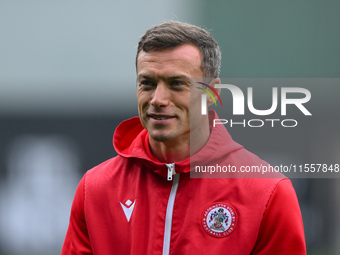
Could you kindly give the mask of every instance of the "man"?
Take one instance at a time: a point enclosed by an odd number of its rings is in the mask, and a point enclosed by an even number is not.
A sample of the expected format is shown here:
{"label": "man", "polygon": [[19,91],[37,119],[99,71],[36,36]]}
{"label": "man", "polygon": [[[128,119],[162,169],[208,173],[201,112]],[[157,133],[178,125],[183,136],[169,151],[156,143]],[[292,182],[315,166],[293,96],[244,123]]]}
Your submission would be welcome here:
{"label": "man", "polygon": [[[282,176],[278,178],[222,178],[218,179],[190,178],[191,164],[248,165],[258,165],[266,163],[233,141],[223,125],[212,127],[211,120],[216,117],[216,112],[209,112],[209,116],[200,114],[200,102],[203,91],[190,83],[192,78],[204,80],[209,77],[211,86],[220,82],[218,77],[221,59],[220,51],[216,42],[208,32],[195,26],[178,22],[166,22],[148,30],[139,43],[136,59],[137,79],[137,96],[139,116],[122,122],[115,131],[113,142],[118,156],[107,161],[92,169],[85,174],[77,189],[71,211],[70,223],[61,254],[209,254],[290,254],[306,254],[303,227],[298,201],[290,181]],[[208,99],[207,105],[212,105],[212,99]]]}

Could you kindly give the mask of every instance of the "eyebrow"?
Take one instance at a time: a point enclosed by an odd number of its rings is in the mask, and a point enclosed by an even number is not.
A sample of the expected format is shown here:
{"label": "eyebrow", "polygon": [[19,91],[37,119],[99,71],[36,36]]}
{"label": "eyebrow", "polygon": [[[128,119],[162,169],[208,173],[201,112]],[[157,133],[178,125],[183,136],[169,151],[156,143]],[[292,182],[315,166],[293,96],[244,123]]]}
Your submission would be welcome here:
{"label": "eyebrow", "polygon": [[180,79],[190,79],[190,77],[183,75],[176,75],[174,76],[168,77],[168,79],[173,79],[171,80]]}
{"label": "eyebrow", "polygon": [[144,74],[140,74],[139,76],[138,74],[137,80],[146,79],[152,79],[152,77]]}
{"label": "eyebrow", "polygon": [[[166,77],[167,80],[171,80],[182,79],[188,80],[191,78],[185,75],[173,75],[175,76]],[[155,79],[155,78],[146,74],[139,74],[137,78],[137,80],[146,79],[151,80]]]}

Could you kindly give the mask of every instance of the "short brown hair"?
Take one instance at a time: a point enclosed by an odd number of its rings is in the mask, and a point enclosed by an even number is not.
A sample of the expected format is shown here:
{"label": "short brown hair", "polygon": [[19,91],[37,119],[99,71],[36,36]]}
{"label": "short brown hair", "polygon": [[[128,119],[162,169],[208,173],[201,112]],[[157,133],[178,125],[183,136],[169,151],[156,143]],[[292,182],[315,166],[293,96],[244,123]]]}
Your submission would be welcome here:
{"label": "short brown hair", "polygon": [[201,62],[201,68],[205,77],[212,78],[216,78],[219,76],[221,61],[221,52],[217,43],[209,32],[203,29],[191,24],[175,21],[171,21],[162,23],[151,28],[142,36],[138,44],[136,59],[136,69],[137,67],[137,60],[140,52],[142,51],[147,52],[174,48],[186,44],[191,44],[199,48],[202,61]]}

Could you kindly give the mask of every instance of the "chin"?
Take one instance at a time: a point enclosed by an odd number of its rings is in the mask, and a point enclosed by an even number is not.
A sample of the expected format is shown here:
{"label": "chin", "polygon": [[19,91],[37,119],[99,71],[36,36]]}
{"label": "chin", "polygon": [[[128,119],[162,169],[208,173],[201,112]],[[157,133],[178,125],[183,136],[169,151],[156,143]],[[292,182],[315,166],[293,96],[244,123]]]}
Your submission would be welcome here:
{"label": "chin", "polygon": [[170,135],[162,134],[154,134],[149,132],[150,135],[153,140],[160,142],[166,142],[174,139],[174,137]]}
{"label": "chin", "polygon": [[169,137],[165,136],[151,136],[153,140],[160,142],[165,142],[171,140]]}

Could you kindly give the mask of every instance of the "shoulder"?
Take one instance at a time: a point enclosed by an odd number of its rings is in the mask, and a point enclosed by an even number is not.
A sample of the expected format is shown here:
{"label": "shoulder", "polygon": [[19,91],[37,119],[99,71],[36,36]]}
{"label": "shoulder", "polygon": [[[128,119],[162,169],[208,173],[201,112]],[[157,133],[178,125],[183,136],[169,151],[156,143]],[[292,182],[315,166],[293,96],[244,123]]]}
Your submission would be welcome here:
{"label": "shoulder", "polygon": [[250,165],[254,165],[267,163],[255,154],[242,147],[242,148],[239,149],[232,152],[228,155],[228,160],[239,164]]}
{"label": "shoulder", "polygon": [[133,176],[138,175],[142,166],[142,161],[135,158],[127,158],[119,155],[105,161],[89,170],[85,174],[84,179],[84,186],[87,191],[92,190],[105,190],[105,188],[118,184],[127,180],[133,179]]}
{"label": "shoulder", "polygon": [[[280,172],[280,169],[273,167],[269,163],[262,159],[258,156],[244,148],[241,148],[232,152],[231,152],[224,157],[219,160],[219,164],[232,167],[234,171],[233,170],[231,174],[228,170],[228,177],[235,178],[250,178],[263,179],[267,178],[280,180],[286,178],[286,176]],[[273,179],[271,182],[275,182]]]}
{"label": "shoulder", "polygon": [[129,160],[119,155],[117,156],[109,159],[94,167],[86,172],[84,177],[85,187],[89,187],[90,185],[97,184],[103,184],[116,176],[121,173],[122,170],[126,169],[126,165],[128,161]]}
{"label": "shoulder", "polygon": [[109,171],[110,172],[116,168],[114,167],[120,164],[124,161],[124,158],[118,155],[118,156],[111,158],[97,165],[90,169],[86,172],[87,178],[91,177],[89,176],[94,177],[103,174]]}

